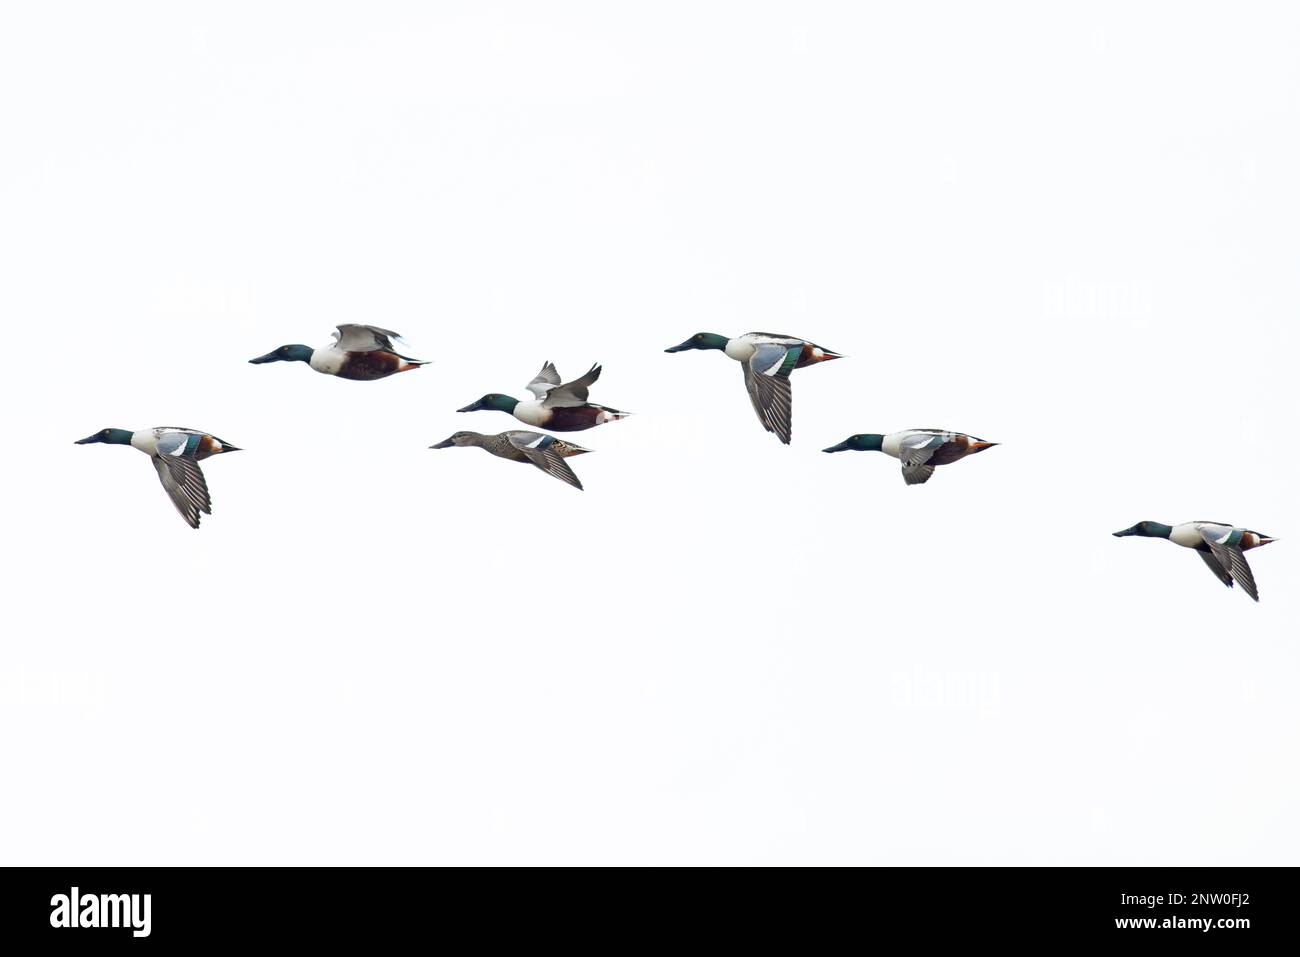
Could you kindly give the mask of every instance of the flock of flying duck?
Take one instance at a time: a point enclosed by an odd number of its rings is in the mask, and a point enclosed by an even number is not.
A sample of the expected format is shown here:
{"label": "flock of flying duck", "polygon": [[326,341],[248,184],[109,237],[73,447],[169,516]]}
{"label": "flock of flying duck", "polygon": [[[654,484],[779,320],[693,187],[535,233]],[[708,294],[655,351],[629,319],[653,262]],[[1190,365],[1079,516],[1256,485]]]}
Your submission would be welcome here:
{"label": "flock of flying duck", "polygon": [[[741,364],[746,389],[761,425],[787,445],[791,439],[791,371],[843,356],[804,339],[767,333],[749,333],[733,338],[702,332],[664,351],[717,350]],[[109,427],[76,442],[129,445],[149,455],[165,490],[188,525],[198,529],[201,513],[211,514],[210,496],[199,461],[240,449],[207,432],[178,427],[163,427],[134,431]],[[499,393],[488,393],[457,412],[496,411],[508,413],[532,429],[566,432],[582,431],[627,417],[629,413],[588,401],[590,387],[600,378],[601,366],[595,365],[579,378],[565,383],[552,363],[546,362],[527,387],[534,399],[522,400]],[[249,362],[303,361],[319,373],[361,381],[377,380],[428,364],[398,353],[392,340],[400,334],[368,324],[338,325],[332,344],[316,348],[298,344],[284,345]],[[1113,535],[1163,538],[1196,551],[1218,579],[1230,588],[1235,582],[1256,602],[1259,594],[1243,552],[1275,541],[1273,537],[1225,523],[1199,521],[1173,526],[1145,520]],[[888,434],[858,433],[823,451],[879,451],[898,459],[906,485],[926,483],[936,468],[997,445],[963,433],[936,429],[911,429]],[[461,430],[430,448],[477,447],[497,457],[531,465],[580,490],[583,486],[565,459],[591,451],[569,441],[538,431],[515,429],[491,435]]]}

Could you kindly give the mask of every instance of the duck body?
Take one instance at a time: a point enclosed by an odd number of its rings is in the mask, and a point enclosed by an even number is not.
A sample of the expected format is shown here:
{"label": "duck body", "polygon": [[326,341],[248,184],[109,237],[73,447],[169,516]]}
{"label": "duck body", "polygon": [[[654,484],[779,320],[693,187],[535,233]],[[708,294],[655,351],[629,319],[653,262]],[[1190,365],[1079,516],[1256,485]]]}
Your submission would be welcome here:
{"label": "duck body", "polygon": [[508,395],[492,393],[456,411],[467,412],[490,410],[507,412],[522,422],[533,427],[562,432],[581,431],[627,417],[631,414],[588,401],[589,387],[599,378],[602,368],[595,364],[583,377],[563,384],[554,365],[547,361],[538,374],[527,387],[535,399],[522,401]]}
{"label": "duck body", "polygon": [[561,432],[582,431],[626,417],[628,413],[591,403],[569,407],[547,407],[542,399],[518,403],[513,411],[514,417],[531,426]]}
{"label": "duck body", "polygon": [[240,450],[231,444],[209,433],[181,427],[159,427],[134,431],[118,429],[106,429],[80,440],[75,444],[92,444],[96,443],[128,445],[150,456],[161,483],[180,514],[192,528],[199,528],[201,513],[211,514],[211,501],[205,478],[197,463],[214,455]]}
{"label": "duck body", "polygon": [[1175,526],[1171,529],[1170,540],[1179,545],[1203,551],[1208,550],[1207,539],[1219,541],[1229,546],[1239,547],[1243,552],[1271,543],[1277,539],[1252,530],[1223,523],[1206,521],[1194,521]]}
{"label": "duck body", "polygon": [[1276,538],[1250,529],[1220,522],[1194,521],[1173,526],[1151,521],[1144,521],[1114,533],[1115,538],[1133,536],[1166,539],[1182,547],[1195,550],[1215,576],[1228,587],[1238,584],[1254,601],[1259,601],[1258,590],[1251,570],[1244,556],[1246,551],[1272,543]]}
{"label": "duck body", "polygon": [[889,434],[866,433],[854,435],[837,445],[822,450],[829,453],[844,451],[879,451],[900,460],[904,482],[909,485],[926,483],[937,466],[950,464],[998,444],[954,431],[935,429],[909,429]]}
{"label": "duck body", "polygon": [[455,447],[478,447],[495,456],[516,462],[532,464],[548,474],[581,490],[582,484],[563,459],[586,453],[591,451],[556,437],[524,430],[510,430],[490,436],[468,430],[455,433],[447,439],[430,447],[436,449]]}
{"label": "duck body", "polygon": [[254,365],[278,361],[304,361],[315,371],[345,379],[367,381],[385,378],[399,372],[410,371],[427,363],[397,353],[391,339],[400,337],[398,333],[371,325],[345,324],[337,327],[332,344],[316,348],[298,344],[285,345],[265,355],[248,361]]}
{"label": "duck body", "polygon": [[201,461],[213,455],[240,449],[208,433],[181,427],[160,427],[132,432],[129,443],[132,447],[152,456],[162,454],[190,458],[196,461]]}
{"label": "duck body", "polygon": [[399,372],[410,371],[425,363],[413,361],[396,353],[382,350],[367,352],[345,352],[332,347],[323,347],[314,350],[308,363],[315,371],[345,379],[363,381],[381,379]]}
{"label": "duck body", "polygon": [[792,398],[789,380],[790,371],[843,356],[804,339],[780,334],[753,332],[732,338],[710,333],[698,333],[682,343],[664,350],[670,353],[692,350],[716,350],[741,363],[746,387],[754,410],[765,430],[776,434],[782,443],[789,444],[792,432]]}
{"label": "duck body", "polygon": [[842,357],[841,355],[806,340],[780,334],[752,332],[727,340],[722,352],[737,362],[748,362],[764,346],[781,346],[788,350],[798,348],[799,352],[792,369],[800,369],[813,364]]}

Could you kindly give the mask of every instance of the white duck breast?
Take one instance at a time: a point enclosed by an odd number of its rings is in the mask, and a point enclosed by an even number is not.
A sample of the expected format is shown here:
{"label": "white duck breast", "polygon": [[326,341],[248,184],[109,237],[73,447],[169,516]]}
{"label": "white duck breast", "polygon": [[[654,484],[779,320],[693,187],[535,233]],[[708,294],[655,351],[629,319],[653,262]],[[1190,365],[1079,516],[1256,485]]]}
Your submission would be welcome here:
{"label": "white duck breast", "polygon": [[1205,544],[1205,540],[1202,535],[1200,527],[1197,527],[1202,523],[1191,522],[1173,526],[1169,536],[1169,540],[1181,546],[1191,548],[1199,548]]}
{"label": "white duck breast", "polygon": [[308,363],[313,370],[326,374],[335,375],[341,370],[343,364],[347,357],[345,353],[331,345],[314,349]]}
{"label": "white duck breast", "polygon": [[133,432],[130,443],[132,447],[145,453],[151,455],[156,454],[158,437],[156,429],[145,429]]}
{"label": "white duck breast", "polygon": [[743,362],[748,360],[755,350],[755,343],[747,341],[747,337],[736,337],[728,340],[724,349],[724,353],[734,360]]}
{"label": "white duck breast", "polygon": [[534,400],[526,402],[522,401],[517,404],[514,411],[515,417],[524,423],[537,427],[541,427],[547,422],[548,414],[543,401]]}

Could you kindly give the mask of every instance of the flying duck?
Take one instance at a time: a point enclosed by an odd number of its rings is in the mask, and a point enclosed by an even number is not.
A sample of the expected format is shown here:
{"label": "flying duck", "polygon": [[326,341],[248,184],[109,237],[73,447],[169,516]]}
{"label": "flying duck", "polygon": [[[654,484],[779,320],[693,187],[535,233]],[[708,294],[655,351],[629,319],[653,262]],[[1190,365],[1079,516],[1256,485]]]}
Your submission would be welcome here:
{"label": "flying duck", "polygon": [[553,431],[579,431],[627,417],[631,414],[588,402],[589,387],[599,378],[602,370],[600,365],[595,365],[580,378],[563,384],[555,366],[548,360],[526,388],[536,397],[530,401],[521,401],[507,395],[493,393],[485,395],[477,401],[457,410],[462,413],[485,410],[494,410],[508,413],[528,425]]}
{"label": "flying duck", "polygon": [[149,455],[161,482],[178,511],[191,527],[197,529],[200,523],[200,512],[211,514],[210,497],[203,473],[197,463],[211,456],[240,449],[208,433],[180,427],[160,427],[136,431],[113,428],[107,428],[80,440],[75,444],[90,444],[97,443],[129,445]]}
{"label": "flying duck", "polygon": [[1151,521],[1142,521],[1126,529],[1113,533],[1115,537],[1137,536],[1168,539],[1178,545],[1196,550],[1207,566],[1226,586],[1231,587],[1235,581],[1254,601],[1259,602],[1258,592],[1251,570],[1244,556],[1245,551],[1274,542],[1275,538],[1252,530],[1223,523],[1204,521],[1195,521],[1173,526]]}
{"label": "flying duck", "polygon": [[836,445],[822,450],[828,453],[850,450],[861,451],[881,451],[900,460],[904,482],[909,485],[926,483],[938,465],[946,465],[999,444],[982,440],[962,433],[935,429],[911,429],[889,434],[857,434]]}
{"label": "flying duck", "polygon": [[670,353],[691,350],[721,350],[729,357],[742,363],[746,388],[759,419],[765,429],[776,434],[782,443],[790,444],[792,423],[790,372],[805,366],[842,357],[837,353],[805,340],[783,335],[763,333],[749,333],[730,339],[722,335],[700,332],[681,344],[664,350]]}
{"label": "flying duck", "polygon": [[438,449],[457,447],[479,447],[493,455],[517,462],[530,463],[548,474],[581,490],[582,484],[564,459],[591,451],[556,437],[524,430],[510,430],[494,435],[487,435],[471,431],[460,431],[429,448]]}
{"label": "flying duck", "polygon": [[398,354],[391,340],[400,337],[398,333],[371,325],[345,324],[338,326],[332,344],[314,349],[306,345],[294,344],[284,345],[265,355],[249,360],[253,365],[280,361],[304,361],[317,372],[354,380],[373,380],[417,368],[428,363]]}

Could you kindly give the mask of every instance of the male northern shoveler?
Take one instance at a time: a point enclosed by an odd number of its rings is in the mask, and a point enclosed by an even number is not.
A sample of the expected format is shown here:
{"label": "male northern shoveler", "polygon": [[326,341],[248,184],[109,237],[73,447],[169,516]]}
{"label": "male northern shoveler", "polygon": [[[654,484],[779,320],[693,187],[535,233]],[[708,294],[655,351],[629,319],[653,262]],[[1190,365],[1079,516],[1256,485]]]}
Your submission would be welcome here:
{"label": "male northern shoveler", "polygon": [[479,447],[493,455],[513,461],[530,463],[548,474],[581,490],[583,486],[564,459],[591,451],[556,437],[525,430],[511,430],[494,435],[487,435],[471,431],[458,431],[445,440],[429,447],[435,449],[455,447]]}
{"label": "male northern shoveler", "polygon": [[176,508],[192,528],[199,528],[201,512],[211,514],[210,497],[203,474],[197,463],[210,456],[240,450],[229,443],[205,432],[179,427],[161,427],[136,431],[108,428],[80,440],[76,444],[99,443],[129,445],[149,455],[158,473],[161,482]]}
{"label": "male northern shoveler", "polygon": [[1259,601],[1257,588],[1243,552],[1273,542],[1276,538],[1244,528],[1225,523],[1197,521],[1171,526],[1151,521],[1142,521],[1126,529],[1113,533],[1115,537],[1139,536],[1167,539],[1181,546],[1195,549],[1216,577],[1230,588],[1235,581],[1255,601]]}
{"label": "male northern shoveler", "polygon": [[911,429],[889,434],[857,434],[836,445],[822,450],[829,453],[851,450],[862,451],[881,451],[900,460],[903,478],[908,485],[925,483],[937,466],[955,462],[967,456],[999,444],[982,440],[962,433],[933,429]]}
{"label": "male northern shoveler", "polygon": [[721,335],[702,332],[665,351],[671,353],[689,350],[721,350],[729,357],[742,363],[746,387],[759,420],[767,431],[775,433],[783,443],[790,444],[792,423],[790,372],[808,365],[843,357],[837,353],[802,339],[777,334],[749,333],[730,339]]}
{"label": "male northern shoveler", "polygon": [[314,349],[306,345],[296,344],[285,345],[263,356],[249,360],[253,365],[279,361],[304,361],[317,372],[354,380],[373,380],[416,368],[427,363],[398,354],[391,340],[400,337],[398,333],[371,325],[344,324],[337,327],[332,344]]}
{"label": "male northern shoveler", "polygon": [[555,366],[548,361],[526,388],[537,397],[531,401],[521,401],[507,395],[493,393],[485,395],[474,403],[456,410],[460,412],[491,410],[507,412],[528,425],[553,431],[580,431],[629,416],[626,412],[587,402],[589,388],[600,376],[602,370],[598,363],[579,379],[562,384]]}

